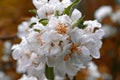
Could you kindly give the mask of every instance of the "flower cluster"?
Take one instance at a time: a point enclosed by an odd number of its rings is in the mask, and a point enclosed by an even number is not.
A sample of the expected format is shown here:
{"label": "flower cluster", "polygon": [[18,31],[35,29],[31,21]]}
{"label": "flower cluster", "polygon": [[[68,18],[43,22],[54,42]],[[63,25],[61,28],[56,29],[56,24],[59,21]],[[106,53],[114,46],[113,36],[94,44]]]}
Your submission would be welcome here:
{"label": "flower cluster", "polygon": [[[47,79],[44,77],[46,77],[50,80],[64,80],[64,76],[67,74],[71,80],[79,70],[83,68],[87,67],[92,58],[98,58],[100,57],[99,48],[100,50],[102,44],[101,40],[104,33],[102,29],[99,28],[101,28],[101,24],[96,20],[92,21],[91,20],[85,21],[82,19],[85,17],[82,17],[81,12],[73,8],[81,1],[79,0],[75,0],[72,2],[69,0],[33,0],[33,2],[37,10],[34,10],[37,12],[37,16],[30,19],[30,21],[24,22],[18,27],[18,35],[22,40],[20,44],[17,44],[12,47],[13,52],[12,54],[14,59],[17,60],[18,65],[17,70],[19,72],[25,73],[26,72],[29,76],[33,76],[37,78],[39,80],[43,80]],[[55,77],[52,79],[51,75]],[[50,74],[53,73],[54,75]]]}
{"label": "flower cluster", "polygon": [[95,18],[100,21],[104,19],[106,17],[111,15],[112,11],[112,7],[110,6],[101,6],[100,8],[95,11]]}
{"label": "flower cluster", "polygon": [[111,6],[102,6],[96,10],[94,15],[96,19],[100,21],[104,20],[104,18],[109,17],[112,21],[117,23],[120,24],[120,9],[119,9],[115,11],[113,9]]}
{"label": "flower cluster", "polygon": [[111,25],[114,23],[119,25],[120,23],[120,9],[119,9],[115,11],[113,10],[112,6],[105,5],[107,6],[102,6],[96,10],[94,15],[97,20],[101,22],[105,22],[103,21],[107,20],[111,21],[108,23],[104,23],[102,29],[103,29],[105,33],[103,37],[105,38],[114,36],[118,31],[119,33],[119,29],[116,28],[115,25]]}

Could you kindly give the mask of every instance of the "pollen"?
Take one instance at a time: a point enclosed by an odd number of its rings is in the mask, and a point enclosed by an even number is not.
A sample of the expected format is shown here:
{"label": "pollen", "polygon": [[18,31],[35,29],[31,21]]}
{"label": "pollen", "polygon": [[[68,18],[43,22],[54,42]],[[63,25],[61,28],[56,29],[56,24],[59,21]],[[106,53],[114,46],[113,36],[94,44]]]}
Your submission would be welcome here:
{"label": "pollen", "polygon": [[64,61],[66,61],[73,55],[71,54],[66,54],[64,57]]}
{"label": "pollen", "polygon": [[37,38],[36,38],[38,43],[41,45],[43,44],[42,40],[41,39],[41,34],[40,32],[37,36]]}
{"label": "pollen", "polygon": [[61,24],[59,23],[57,27],[57,32],[60,34],[66,34],[67,33],[67,29],[68,29],[66,25],[65,24]]}
{"label": "pollen", "polygon": [[27,51],[26,54],[27,58],[30,58],[32,53],[32,51]]}
{"label": "pollen", "polygon": [[78,48],[76,43],[75,45],[73,42],[71,49],[72,54],[73,53],[78,52]]}
{"label": "pollen", "polygon": [[78,54],[79,54],[78,45],[79,44],[75,44],[73,43],[70,50],[71,50],[71,53],[65,55],[64,57],[64,61],[67,61],[70,57],[71,59],[72,55],[77,53]]}

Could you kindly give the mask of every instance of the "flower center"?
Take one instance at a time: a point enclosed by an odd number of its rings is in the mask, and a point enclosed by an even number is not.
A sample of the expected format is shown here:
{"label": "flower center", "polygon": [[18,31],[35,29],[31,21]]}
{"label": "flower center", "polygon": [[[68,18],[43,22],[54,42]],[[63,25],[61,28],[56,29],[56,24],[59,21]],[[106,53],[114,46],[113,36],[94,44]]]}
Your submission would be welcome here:
{"label": "flower center", "polygon": [[64,57],[64,61],[66,61],[73,55],[71,54],[66,54]]}
{"label": "flower center", "polygon": [[64,57],[64,61],[66,61],[70,58],[71,58],[74,53],[78,52],[78,48],[76,43],[75,45],[73,42],[71,49],[70,48],[71,52],[70,54],[66,54]]}
{"label": "flower center", "polygon": [[27,51],[26,54],[27,58],[30,58],[33,51]]}
{"label": "flower center", "polygon": [[68,29],[66,25],[64,24],[59,23],[57,26],[57,32],[60,34],[66,34],[67,30]]}
{"label": "flower center", "polygon": [[74,44],[73,42],[71,49],[70,49],[72,53],[78,52],[77,44]]}

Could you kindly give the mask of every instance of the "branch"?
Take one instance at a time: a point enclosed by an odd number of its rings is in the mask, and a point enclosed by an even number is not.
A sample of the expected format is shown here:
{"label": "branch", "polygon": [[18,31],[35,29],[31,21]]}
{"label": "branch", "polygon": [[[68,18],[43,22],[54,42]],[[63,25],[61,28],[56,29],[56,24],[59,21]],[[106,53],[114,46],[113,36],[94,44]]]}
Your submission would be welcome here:
{"label": "branch", "polygon": [[0,40],[4,41],[8,40],[12,40],[17,38],[17,35],[14,35],[10,36],[0,36]]}

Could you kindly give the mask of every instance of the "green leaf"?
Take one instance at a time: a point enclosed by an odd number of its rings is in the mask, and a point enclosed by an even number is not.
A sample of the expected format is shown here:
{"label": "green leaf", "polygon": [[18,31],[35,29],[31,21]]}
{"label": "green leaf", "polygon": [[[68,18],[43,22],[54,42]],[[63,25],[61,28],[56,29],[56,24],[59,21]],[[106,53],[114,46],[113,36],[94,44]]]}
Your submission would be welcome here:
{"label": "green leaf", "polygon": [[72,12],[77,5],[82,1],[80,0],[74,0],[73,3],[66,8],[65,9],[63,13],[64,14],[68,14],[66,15],[71,16]]}
{"label": "green leaf", "polygon": [[48,19],[46,18],[42,19],[39,20],[39,21],[42,25],[46,26],[48,23]]}
{"label": "green leaf", "polygon": [[37,23],[31,23],[29,27],[31,28]]}
{"label": "green leaf", "polygon": [[40,30],[38,29],[34,29],[35,32],[40,32]]}
{"label": "green leaf", "polygon": [[78,28],[83,29],[87,27],[87,25],[79,25]]}
{"label": "green leaf", "polygon": [[60,11],[57,10],[55,14],[55,16],[60,16]]}
{"label": "green leaf", "polygon": [[33,13],[35,13],[36,15],[37,11],[36,9],[31,9],[33,10],[29,10],[28,12]]}
{"label": "green leaf", "polygon": [[45,70],[45,76],[46,76],[48,80],[54,80],[54,71],[53,67],[48,67],[47,63],[46,65]]}
{"label": "green leaf", "polygon": [[77,27],[84,29],[86,26],[87,25],[83,25],[85,16],[83,16],[83,17],[76,21],[72,26],[72,28]]}

